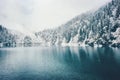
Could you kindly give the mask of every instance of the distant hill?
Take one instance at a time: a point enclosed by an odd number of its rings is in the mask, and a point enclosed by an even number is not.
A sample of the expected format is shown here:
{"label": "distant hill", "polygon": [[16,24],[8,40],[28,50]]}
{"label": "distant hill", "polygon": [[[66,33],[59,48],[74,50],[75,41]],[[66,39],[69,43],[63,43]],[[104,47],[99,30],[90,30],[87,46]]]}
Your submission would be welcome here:
{"label": "distant hill", "polygon": [[0,47],[11,47],[24,46],[25,41],[29,38],[24,34],[17,31],[12,30],[8,29],[1,25],[0,26]]}

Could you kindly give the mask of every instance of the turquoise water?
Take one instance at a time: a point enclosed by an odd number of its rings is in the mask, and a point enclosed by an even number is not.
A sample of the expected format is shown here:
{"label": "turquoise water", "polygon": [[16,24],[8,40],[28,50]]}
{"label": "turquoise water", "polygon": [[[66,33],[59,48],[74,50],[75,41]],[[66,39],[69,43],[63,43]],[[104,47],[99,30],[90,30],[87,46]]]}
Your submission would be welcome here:
{"label": "turquoise water", "polygon": [[120,49],[116,48],[107,48],[109,47],[104,48],[100,48],[84,47],[30,47],[26,48],[1,48],[0,51],[0,80],[120,80]]}

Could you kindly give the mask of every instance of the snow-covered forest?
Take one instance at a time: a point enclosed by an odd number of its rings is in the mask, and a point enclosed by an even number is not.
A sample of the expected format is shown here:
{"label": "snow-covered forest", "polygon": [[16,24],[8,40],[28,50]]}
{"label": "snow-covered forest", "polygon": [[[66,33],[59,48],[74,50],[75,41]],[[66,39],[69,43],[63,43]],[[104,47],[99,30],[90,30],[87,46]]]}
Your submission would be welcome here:
{"label": "snow-covered forest", "polygon": [[7,29],[3,26],[1,24],[0,29],[0,46],[17,46],[21,45],[26,46],[31,46],[35,45],[35,44],[40,46],[41,45],[45,45],[49,46],[51,45],[76,46],[86,45],[93,46],[107,46],[120,47],[120,0],[112,0],[111,2],[103,6],[97,10],[93,11],[90,11],[80,15],[74,18],[65,24],[62,25],[55,29],[50,29],[38,32],[33,33],[34,36],[31,36],[25,35],[22,33],[14,31]]}
{"label": "snow-covered forest", "polygon": [[41,38],[47,43],[53,45],[57,44],[66,45],[88,45],[92,46],[97,45],[104,45],[102,46],[110,45],[116,47],[114,46],[120,47],[120,0],[111,0],[113,1],[103,6],[97,10],[95,11],[85,12],[87,13],[78,16],[71,20],[65,24],[60,26],[59,28],[52,30],[46,30],[42,32],[35,33],[36,36]]}

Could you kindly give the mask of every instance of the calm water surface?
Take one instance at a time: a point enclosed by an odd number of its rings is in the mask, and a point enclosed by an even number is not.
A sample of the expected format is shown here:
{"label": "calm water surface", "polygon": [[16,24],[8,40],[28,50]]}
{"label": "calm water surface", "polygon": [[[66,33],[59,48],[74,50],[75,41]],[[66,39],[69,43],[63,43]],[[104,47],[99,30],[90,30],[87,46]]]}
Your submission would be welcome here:
{"label": "calm water surface", "polygon": [[0,80],[120,80],[120,49],[114,48],[107,48],[109,47],[104,48],[100,48],[84,47],[33,47],[29,48],[1,48],[0,51]]}

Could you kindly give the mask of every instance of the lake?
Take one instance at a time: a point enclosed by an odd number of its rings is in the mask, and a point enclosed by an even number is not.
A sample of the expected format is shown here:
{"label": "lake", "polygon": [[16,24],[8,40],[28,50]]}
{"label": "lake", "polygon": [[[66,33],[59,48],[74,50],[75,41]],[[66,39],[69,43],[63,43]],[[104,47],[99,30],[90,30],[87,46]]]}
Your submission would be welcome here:
{"label": "lake", "polygon": [[58,47],[53,46],[55,47],[30,47],[6,48],[0,48],[0,80],[120,80],[120,49],[116,48],[103,47],[99,48],[87,47],[64,47],[56,46]]}

